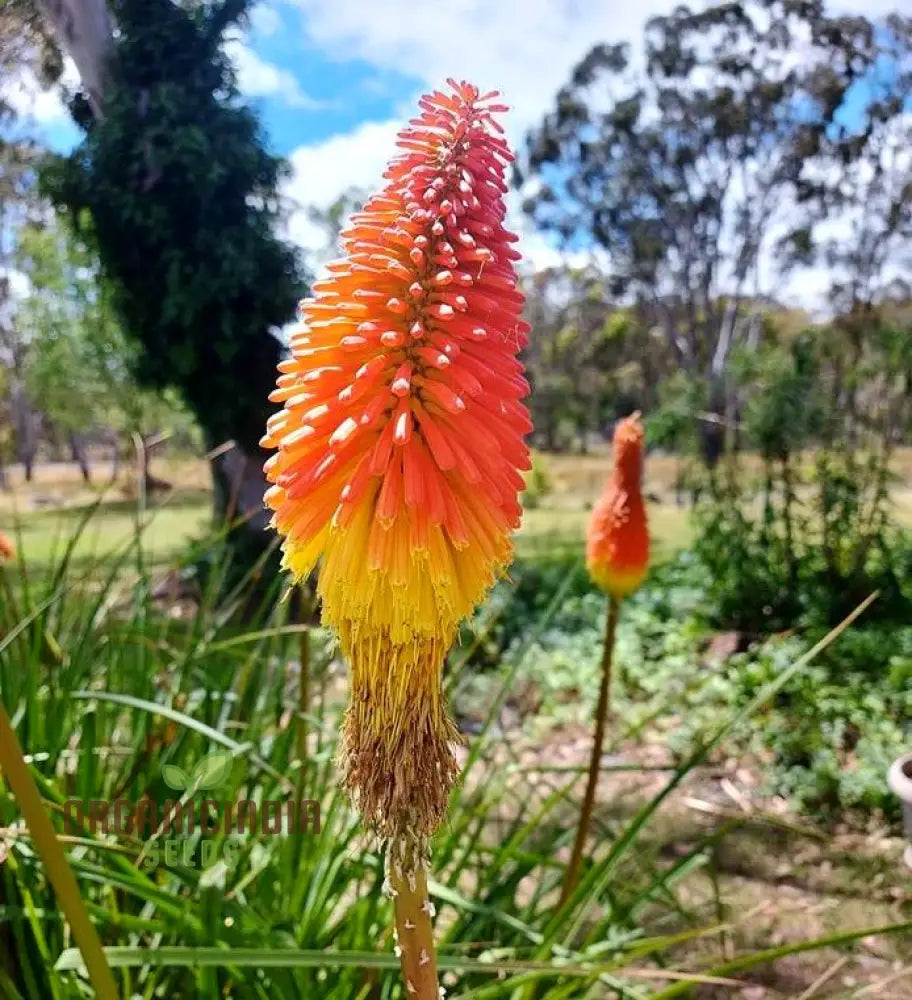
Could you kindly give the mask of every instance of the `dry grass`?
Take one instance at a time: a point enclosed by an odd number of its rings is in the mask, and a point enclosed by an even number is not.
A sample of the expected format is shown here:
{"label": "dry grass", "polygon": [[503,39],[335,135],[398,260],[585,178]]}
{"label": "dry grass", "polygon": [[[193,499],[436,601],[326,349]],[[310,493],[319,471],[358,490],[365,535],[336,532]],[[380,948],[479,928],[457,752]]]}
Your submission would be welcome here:
{"label": "dry grass", "polygon": [[[102,495],[107,503],[136,499],[136,481],[131,465],[124,464],[116,481],[112,483],[110,462],[98,461],[91,464],[92,482],[85,484],[76,463],[53,462],[37,464],[31,484],[26,482],[21,465],[15,465],[7,468],[7,476],[11,489],[6,492],[0,491],[0,518],[18,513],[23,515],[33,511],[78,507],[93,503]],[[154,475],[171,483],[177,492],[208,490],[209,478],[208,463],[202,458],[169,457],[155,460],[152,465]]]}

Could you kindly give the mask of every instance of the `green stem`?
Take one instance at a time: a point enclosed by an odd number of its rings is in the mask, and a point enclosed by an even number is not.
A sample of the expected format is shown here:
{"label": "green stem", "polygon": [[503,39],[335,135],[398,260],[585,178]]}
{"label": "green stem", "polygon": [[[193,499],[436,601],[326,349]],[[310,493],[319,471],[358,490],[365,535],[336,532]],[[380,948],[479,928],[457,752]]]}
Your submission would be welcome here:
{"label": "green stem", "polygon": [[[298,696],[298,710],[296,724],[296,755],[298,762],[298,770],[295,786],[295,809],[300,808],[300,803],[305,797],[308,775],[307,771],[308,749],[308,733],[307,714],[310,710],[310,629],[307,625],[300,635],[300,666]],[[303,848],[303,837],[292,838],[294,846],[292,852],[294,871],[298,870]],[[310,609],[305,611],[305,622],[309,619]]]}
{"label": "green stem", "polygon": [[117,989],[96,931],[81,897],[77,883],[43,804],[36,785],[29,771],[16,735],[4,706],[0,703],[0,767],[18,803],[34,844],[44,864],[48,880],[53,888],[62,911],[71,928],[98,1000],[118,1000]]}
{"label": "green stem", "polygon": [[310,642],[309,627],[300,634],[300,663],[297,732],[297,757],[300,762],[301,774],[303,776],[308,755],[307,740],[308,735],[307,714],[310,709]]}
{"label": "green stem", "polygon": [[571,895],[578,881],[584,847],[590,824],[599,775],[606,721],[609,709],[613,654],[619,607],[619,599],[611,595],[608,603],[602,661],[602,672],[600,692],[595,715],[595,729],[586,787],[575,840],[566,872],[558,908],[562,908]]}

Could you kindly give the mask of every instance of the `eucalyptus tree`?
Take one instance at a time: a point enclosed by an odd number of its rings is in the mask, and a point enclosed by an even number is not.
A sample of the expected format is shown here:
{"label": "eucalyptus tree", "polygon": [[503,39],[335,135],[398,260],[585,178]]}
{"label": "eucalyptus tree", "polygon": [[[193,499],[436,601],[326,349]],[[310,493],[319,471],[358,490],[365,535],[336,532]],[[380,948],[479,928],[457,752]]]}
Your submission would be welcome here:
{"label": "eucalyptus tree", "polygon": [[530,132],[519,174],[526,191],[524,207],[536,224],[574,247],[596,245],[609,252],[612,288],[661,329],[680,368],[699,384],[703,405],[699,425],[702,455],[711,467],[724,449],[725,428],[734,424],[737,399],[726,373],[733,346],[757,347],[762,334],[761,313],[785,274],[798,263],[802,247],[806,264],[824,245],[827,224],[848,202],[852,172],[868,177],[865,199],[870,239],[839,250],[858,264],[873,257],[880,268],[886,251],[877,234],[902,228],[893,218],[908,212],[908,177],[880,198],[884,135],[908,134],[909,20],[896,16],[877,23],[863,16],[839,17],[827,14],[822,0],[729,0],[696,12],[685,5],[646,23],[642,61],[624,44],[597,44],[578,65],[540,125]]}

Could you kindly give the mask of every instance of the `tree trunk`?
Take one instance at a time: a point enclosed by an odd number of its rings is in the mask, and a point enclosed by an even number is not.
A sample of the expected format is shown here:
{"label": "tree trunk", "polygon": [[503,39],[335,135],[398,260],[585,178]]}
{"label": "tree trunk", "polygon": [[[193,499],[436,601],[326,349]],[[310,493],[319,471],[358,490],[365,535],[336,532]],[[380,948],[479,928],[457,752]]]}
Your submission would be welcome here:
{"label": "tree trunk", "polygon": [[[263,456],[256,451],[256,438],[243,419],[239,419],[236,427],[219,427],[217,440],[207,442],[212,449],[234,432],[244,437],[245,445],[219,448],[212,462],[212,469],[216,517],[230,526],[228,542],[236,554],[231,556],[239,567],[245,562],[249,568],[272,540],[264,531],[269,519],[263,504],[265,482],[262,471]],[[113,26],[105,0],[36,0],[38,7],[52,29],[61,47],[74,61],[96,117],[103,118],[107,58],[113,46]],[[250,375],[258,383],[263,370],[268,368],[270,388],[274,385],[274,368],[270,362]],[[264,330],[262,334],[267,342],[259,360],[279,351]],[[144,476],[146,487],[151,489],[160,484],[150,476],[146,466],[138,471]],[[188,399],[189,406],[199,412],[200,399]],[[264,384],[263,399],[267,391]]]}
{"label": "tree trunk", "polygon": [[38,8],[52,29],[61,48],[73,59],[88,97],[91,108],[98,119],[102,116],[106,59],[112,42],[112,24],[105,0],[36,0]]}
{"label": "tree trunk", "polygon": [[69,436],[69,441],[72,460],[77,463],[85,483],[91,483],[91,472],[88,460],[86,455],[84,443],[82,436],[75,432],[71,432]]}
{"label": "tree trunk", "polygon": [[26,482],[32,482],[33,468],[37,450],[39,417],[32,409],[24,390],[21,384],[14,384],[11,396],[11,402],[16,439],[16,455],[23,466]]}
{"label": "tree trunk", "polygon": [[726,400],[724,380],[720,377],[709,376],[707,388],[707,413],[697,417],[697,431],[701,457],[707,470],[712,474],[725,451],[726,439]]}
{"label": "tree trunk", "polygon": [[577,432],[579,448],[579,453],[584,456],[588,454],[588,427],[582,418],[577,425]]}
{"label": "tree trunk", "polygon": [[144,492],[148,497],[155,492],[168,492],[173,488],[173,484],[163,479],[158,478],[151,473],[151,461],[153,449],[161,445],[169,436],[156,433],[150,434],[136,434],[137,446],[137,476]]}
{"label": "tree trunk", "polygon": [[268,525],[270,516],[262,501],[267,485],[263,470],[263,455],[249,455],[233,442],[227,447],[217,450],[212,462],[215,514],[217,521],[232,526],[232,530],[259,536],[262,549],[262,533]]}
{"label": "tree trunk", "polygon": [[112,431],[110,436],[111,450],[111,481],[115,483],[120,473],[121,457],[120,444],[117,433]]}

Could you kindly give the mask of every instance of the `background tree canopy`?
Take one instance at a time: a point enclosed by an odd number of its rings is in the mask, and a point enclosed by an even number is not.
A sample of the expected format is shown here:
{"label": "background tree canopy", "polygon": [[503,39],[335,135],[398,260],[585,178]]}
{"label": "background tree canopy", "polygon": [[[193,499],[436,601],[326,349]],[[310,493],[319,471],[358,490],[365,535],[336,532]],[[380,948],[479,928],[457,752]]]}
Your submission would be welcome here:
{"label": "background tree canopy", "polygon": [[[703,408],[720,419],[735,406],[724,373],[734,345],[756,346],[762,331],[758,306],[774,279],[802,262],[826,256],[846,310],[882,291],[899,250],[912,236],[909,158],[912,130],[909,117],[911,20],[895,15],[878,25],[864,17],[827,16],[822,0],[754,0],[717,4],[697,13],[683,6],[646,24],[644,65],[636,66],[626,45],[599,44],[581,61],[557,96],[555,107],[529,136],[519,175],[526,184],[525,209],[535,224],[575,249],[594,244],[608,251],[610,289],[664,335],[677,367],[700,381]],[[711,465],[722,452],[721,421],[699,423],[703,456]],[[834,241],[827,227],[837,218],[853,226],[850,237]]]}
{"label": "background tree canopy", "polygon": [[280,209],[277,187],[283,168],[281,160],[267,152],[257,116],[239,100],[232,66],[222,48],[225,33],[247,15],[247,2],[178,5],[169,0],[101,0],[89,4],[49,6],[44,12],[61,48],[75,58],[85,90],[72,101],[72,114],[86,135],[74,151],[45,171],[44,188],[58,206],[67,208],[81,238],[96,248],[107,296],[129,341],[137,345],[130,362],[140,384],[157,390],[176,389],[195,415],[209,449],[232,439],[237,447],[220,455],[214,465],[217,507],[224,513],[230,498],[256,529],[263,526],[261,460],[257,445],[271,408],[268,398],[282,349],[278,331],[294,318],[296,303],[307,287],[299,252],[276,235]]}

